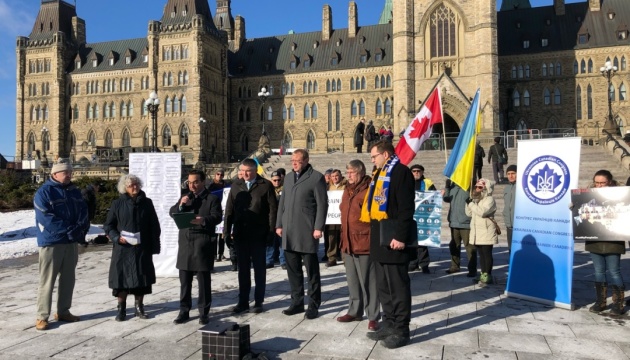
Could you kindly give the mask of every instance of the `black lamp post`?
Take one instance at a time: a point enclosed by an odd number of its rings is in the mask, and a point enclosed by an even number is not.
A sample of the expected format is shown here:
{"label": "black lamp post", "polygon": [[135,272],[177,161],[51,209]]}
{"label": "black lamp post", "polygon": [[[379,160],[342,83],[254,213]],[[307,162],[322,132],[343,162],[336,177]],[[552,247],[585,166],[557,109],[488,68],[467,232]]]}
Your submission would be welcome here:
{"label": "black lamp post", "polygon": [[266,87],[262,87],[259,93],[258,92],[258,96],[262,102],[262,135],[265,135],[265,118],[266,113],[265,104],[266,100],[270,95]]}
{"label": "black lamp post", "polygon": [[200,135],[201,133],[201,127],[205,128],[204,129],[203,134],[203,138],[200,142],[200,147],[201,147],[200,151],[199,160],[205,162],[206,160],[206,155],[205,153],[207,145],[207,128],[208,124],[207,120],[202,117],[200,117],[198,121],[200,128]]}
{"label": "black lamp post", "polygon": [[151,152],[157,152],[157,116],[159,108],[160,102],[156,91],[152,91],[148,99],[146,100],[145,105],[151,116],[152,124]]}
{"label": "black lamp post", "polygon": [[604,125],[603,130],[607,130],[609,133],[614,134],[617,132],[617,126],[614,121],[612,111],[612,100],[610,92],[611,80],[617,71],[617,67],[612,65],[610,61],[606,61],[605,65],[599,69],[601,73],[607,80],[607,85],[608,107],[608,115],[606,121]]}

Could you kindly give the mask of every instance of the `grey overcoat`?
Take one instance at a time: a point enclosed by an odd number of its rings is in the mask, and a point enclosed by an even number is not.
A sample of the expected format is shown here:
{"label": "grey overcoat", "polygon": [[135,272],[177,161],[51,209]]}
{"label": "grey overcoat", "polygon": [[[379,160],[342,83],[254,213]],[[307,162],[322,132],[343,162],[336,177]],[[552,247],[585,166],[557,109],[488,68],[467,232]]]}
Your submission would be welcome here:
{"label": "grey overcoat", "polygon": [[286,250],[304,253],[317,253],[319,240],[313,238],[313,230],[319,230],[323,232],[327,215],[328,201],[324,176],[319,172],[314,170],[309,164],[297,181],[295,179],[295,172],[289,172],[285,178],[283,191],[278,205],[277,228],[282,228],[282,247]]}

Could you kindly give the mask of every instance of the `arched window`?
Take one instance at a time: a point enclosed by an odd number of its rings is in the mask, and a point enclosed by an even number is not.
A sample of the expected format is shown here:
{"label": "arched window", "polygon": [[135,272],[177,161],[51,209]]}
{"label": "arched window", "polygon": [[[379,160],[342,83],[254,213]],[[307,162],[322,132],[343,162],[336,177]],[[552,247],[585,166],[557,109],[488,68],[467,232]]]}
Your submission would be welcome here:
{"label": "arched window", "polygon": [[281,112],[282,110],[282,120],[285,121],[287,120],[287,109],[286,105],[283,104],[282,108]]}
{"label": "arched window", "polygon": [[[48,105],[44,105],[43,109],[43,120],[48,120],[49,118],[49,110],[47,106]],[[98,105],[94,105],[96,106],[96,116],[98,119]]]}
{"label": "arched window", "polygon": [[544,63],[543,62],[542,67],[541,73],[544,78],[545,75],[546,77],[548,73],[547,70],[547,65],[548,64]]}
{"label": "arched window", "polygon": [[[313,91],[314,93],[318,93],[318,83],[316,80],[313,84]],[[273,87],[270,88],[273,89]]]}
{"label": "arched window", "polygon": [[326,83],[326,92],[330,92],[331,90],[331,85],[330,80],[327,80]]}
{"label": "arched window", "polygon": [[286,132],[284,137],[283,139],[283,143],[286,149],[287,148],[292,148],[292,137],[290,133],[288,132]]}
{"label": "arched window", "polygon": [[42,135],[42,145],[43,151],[50,151],[50,136],[49,132],[44,132]]}
{"label": "arched window", "polygon": [[112,101],[110,104],[110,113],[111,117],[115,117],[117,113],[117,111],[115,103]]}
{"label": "arched window", "polygon": [[389,98],[386,98],[385,101],[384,106],[385,104],[385,114],[391,114],[392,111],[391,106],[391,102]]}
{"label": "arched window", "polygon": [[303,94],[307,94],[307,83],[305,82],[303,82]]}
{"label": "arched window", "polygon": [[245,135],[244,134],[241,138],[241,151],[245,152],[249,151],[249,144],[248,137]]}
{"label": "arched window", "polygon": [[150,143],[149,136],[149,130],[150,129],[146,128],[145,129],[143,132],[143,147],[148,147]]}
{"label": "arched window", "polygon": [[524,73],[523,66],[521,65],[519,65],[517,69],[518,74],[517,75],[519,79],[523,78],[524,77]]}
{"label": "arched window", "polygon": [[379,89],[380,85],[380,79],[378,75],[376,75],[375,78],[374,85],[375,89]]}
{"label": "arched window", "polygon": [[180,130],[180,134],[179,145],[182,146],[187,146],[189,143],[189,131],[186,125],[182,125],[181,129]]}
{"label": "arched window", "polygon": [[619,61],[617,57],[615,56],[613,60],[613,66],[615,66],[615,67],[619,68]]}
{"label": "arched window", "polygon": [[554,105],[560,105],[561,103],[561,93],[559,88],[555,88],[554,91]]}
{"label": "arched window", "polygon": [[588,64],[588,73],[592,73],[593,71],[593,63],[592,59],[589,59]]}
{"label": "arched window", "polygon": [[37,109],[33,106],[31,106],[30,119],[31,121],[36,120],[37,120]]}
{"label": "arched window", "polygon": [[531,76],[530,70],[530,66],[529,65],[525,65],[525,78],[529,79]]}
{"label": "arched window", "polygon": [[251,112],[249,106],[247,109],[246,107],[245,114],[245,120],[246,122],[250,122],[251,120]]}
{"label": "arched window", "polygon": [[291,104],[289,108],[289,120],[294,120],[295,118],[295,109],[293,104]]}
{"label": "arched window", "polygon": [[96,136],[94,131],[90,131],[90,133],[88,135],[88,144],[91,146],[96,146]]}
{"label": "arched window", "polygon": [[386,80],[386,87],[389,88],[391,87],[391,76],[389,75],[387,75]]}
{"label": "arched window", "polygon": [[586,73],[586,63],[584,59],[582,59],[581,62],[580,73]]}
{"label": "arched window", "polygon": [[295,94],[295,87],[294,83],[291,83],[290,87],[291,86],[290,90],[292,95]]}
{"label": "arched window", "polygon": [[548,69],[549,75],[550,76],[554,76],[554,65],[553,63],[549,63]]}
{"label": "arched window", "polygon": [[188,85],[189,83],[189,75],[187,71],[184,71],[184,78],[183,83],[184,85]]}
{"label": "arched window", "polygon": [[337,79],[337,91],[342,91],[342,84],[340,79]]}
{"label": "arched window", "polygon": [[625,85],[626,84],[622,83],[619,88],[619,99],[620,101],[624,101],[627,100],[626,94],[626,90]]}
{"label": "arched window", "polygon": [[609,96],[609,100],[611,101],[615,101],[615,89],[613,85],[611,83],[608,90]]}
{"label": "arched window", "polygon": [[359,116],[364,116],[365,114],[365,103],[362,99],[359,104]]}
{"label": "arched window", "polygon": [[593,118],[593,114],[592,97],[592,88],[590,84],[589,84],[587,88],[587,117],[589,120]]}
{"label": "arched window", "polygon": [[555,68],[555,75],[558,76],[562,75],[562,66],[560,62],[557,62]]}
{"label": "arched window", "polygon": [[456,27],[457,19],[455,13],[449,8],[443,4],[442,4],[432,13],[429,22],[431,57],[448,57],[457,55],[456,54],[457,43],[456,45],[457,33]]}
{"label": "arched window", "polygon": [[110,113],[110,109],[107,103],[105,103],[103,107],[104,109],[104,118],[106,118],[106,119],[111,117]]}
{"label": "arched window", "polygon": [[573,69],[574,76],[576,73],[577,75],[579,71],[578,67],[578,63],[577,60],[574,60]]}
{"label": "arched window", "polygon": [[621,71],[625,71],[627,67],[626,59],[625,56],[622,56],[621,59],[621,64],[620,69]]}
{"label": "arched window", "polygon": [[351,78],[350,81],[350,90],[354,90],[355,88],[355,83],[354,78]]}
{"label": "arched window", "polygon": [[111,131],[109,130],[108,129],[105,135],[105,146],[109,148],[113,148],[113,136]]}
{"label": "arched window", "polygon": [[527,89],[526,91],[525,89],[523,97],[523,102],[525,107],[529,107],[531,104],[530,94]]}
{"label": "arched window", "polygon": [[511,77],[512,79],[516,79],[517,77],[517,70],[516,66],[513,65],[511,69]]}
{"label": "arched window", "polygon": [[167,113],[167,114],[172,112],[172,102],[171,98],[167,96],[165,100],[165,113]]}
{"label": "arched window", "polygon": [[179,113],[180,107],[179,97],[175,96],[173,98],[173,112],[175,113]]}
{"label": "arched window", "polygon": [[340,131],[341,130],[340,117],[341,112],[340,105],[339,101],[336,102],[335,111],[335,129],[336,131]]}
{"label": "arched window", "polygon": [[514,90],[513,95],[512,93],[513,107],[519,107],[520,105],[520,94],[518,90]]}
{"label": "arched window", "polygon": [[[93,105],[94,118],[97,119],[99,118],[99,105],[95,103]],[[45,118],[43,119],[47,119],[48,116],[47,115],[48,110],[46,106],[45,107]]]}
{"label": "arched window", "polygon": [[[281,87],[281,93],[282,95],[286,95],[286,90],[287,92],[286,85],[284,82]],[[239,99],[241,96],[241,90],[239,87]],[[328,87],[328,84],[327,85]],[[327,90],[328,92],[328,89]]]}
{"label": "arched window", "polygon": [[73,117],[74,119],[78,119],[79,117],[79,109],[77,104],[75,104],[73,110]]}
{"label": "arched window", "polygon": [[332,102],[329,101],[328,104],[328,110],[327,114],[328,124],[328,132],[333,131],[333,109]]}
{"label": "arched window", "polygon": [[312,107],[311,108],[311,118],[313,119],[317,119],[318,115],[318,107],[316,103],[313,103]]}
{"label": "arched window", "polygon": [[376,115],[381,115],[382,113],[382,102],[379,97],[376,102],[376,107],[375,109]]}
{"label": "arched window", "polygon": [[351,104],[351,116],[357,116],[357,111],[358,113],[357,106],[357,105],[355,101],[353,100]]}
{"label": "arched window", "polygon": [[362,90],[366,89],[366,79],[367,78],[363,77],[361,79],[361,88]]}
{"label": "arched window", "polygon": [[125,128],[122,134],[122,146],[125,147],[129,147],[130,145],[130,137],[129,130]]}
{"label": "arched window", "polygon": [[35,151],[35,137],[33,133],[30,133],[28,137],[27,154],[30,155]]}
{"label": "arched window", "polygon": [[310,117],[310,106],[307,104],[305,104],[304,107],[303,112],[304,110],[304,119],[309,119]]}
{"label": "arched window", "polygon": [[332,82],[332,92],[338,91],[337,90],[337,83],[334,79]]}
{"label": "arched window", "polygon": [[[87,106],[87,117],[88,119],[92,119],[93,117],[93,109],[91,105],[89,103]],[[39,119],[40,118],[36,119],[39,120]]]}
{"label": "arched window", "polygon": [[311,129],[309,130],[307,134],[307,139],[306,148],[309,150],[311,150],[315,148],[315,136]]}
{"label": "arched window", "polygon": [[271,106],[268,106],[267,113],[267,119],[268,121],[272,121],[273,119],[273,111]]}
{"label": "arched window", "polygon": [[184,81],[183,78],[183,73],[180,71],[179,70],[178,77],[178,85],[182,85]]}
{"label": "arched window", "polygon": [[134,107],[132,101],[130,100],[127,105],[128,109],[128,116],[131,117],[133,116],[134,111]]}
{"label": "arched window", "polygon": [[578,85],[576,91],[576,118],[579,120],[583,119],[582,118],[582,93],[581,86]]}
{"label": "arched window", "polygon": [[[385,81],[385,76],[381,75],[380,78],[380,87],[383,88],[388,87],[388,86]],[[388,76],[389,78],[389,75]]]}
{"label": "arched window", "polygon": [[142,98],[140,102],[141,116],[146,116],[148,113],[148,111],[145,100],[143,99]]}
{"label": "arched window", "polygon": [[173,84],[173,74],[170,72],[168,72],[168,86],[172,86]]}
{"label": "arched window", "polygon": [[182,114],[187,112],[187,101],[185,95],[182,95],[181,100],[181,104],[180,106]]}
{"label": "arched window", "polygon": [[544,104],[545,105],[550,105],[551,103],[551,96],[550,92],[546,87],[543,92]]}
{"label": "arched window", "polygon": [[171,140],[172,135],[171,130],[169,126],[165,126],[163,129],[162,144],[163,147],[171,146]]}
{"label": "arched window", "polygon": [[313,92],[312,83],[312,81],[309,81],[308,84],[308,92],[309,94]]}
{"label": "arched window", "polygon": [[128,115],[128,109],[126,104],[123,100],[120,105],[121,107],[121,114],[120,112],[121,117],[127,117]]}

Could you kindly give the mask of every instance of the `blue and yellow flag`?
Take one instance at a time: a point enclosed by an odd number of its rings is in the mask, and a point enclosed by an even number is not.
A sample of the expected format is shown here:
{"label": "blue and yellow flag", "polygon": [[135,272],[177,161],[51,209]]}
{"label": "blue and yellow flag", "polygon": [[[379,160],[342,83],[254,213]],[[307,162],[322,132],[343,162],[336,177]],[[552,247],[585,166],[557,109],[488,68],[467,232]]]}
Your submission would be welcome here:
{"label": "blue and yellow flag", "polygon": [[255,157],[252,159],[256,162],[257,168],[257,174],[262,176],[264,174],[264,170],[262,166],[259,162],[257,158]]}
{"label": "blue and yellow flag", "polygon": [[443,173],[448,178],[463,189],[468,191],[472,182],[474,165],[474,160],[476,145],[476,138],[481,129],[481,124],[479,102],[480,90],[478,89],[469,110],[464,123],[447,163]]}

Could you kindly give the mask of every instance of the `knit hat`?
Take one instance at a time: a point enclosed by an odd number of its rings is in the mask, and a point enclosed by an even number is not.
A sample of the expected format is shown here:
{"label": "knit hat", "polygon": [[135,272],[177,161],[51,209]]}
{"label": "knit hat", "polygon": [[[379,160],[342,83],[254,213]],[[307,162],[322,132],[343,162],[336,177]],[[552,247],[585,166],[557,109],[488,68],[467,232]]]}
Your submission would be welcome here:
{"label": "knit hat", "polygon": [[517,166],[513,164],[511,165],[509,165],[506,170],[506,173],[511,171],[516,172],[517,172]]}
{"label": "knit hat", "polygon": [[410,167],[410,171],[411,169],[412,171],[416,169],[421,171],[425,171],[424,170],[423,166],[422,166],[418,164],[415,164]]}
{"label": "knit hat", "polygon": [[72,171],[73,169],[69,159],[65,158],[59,158],[56,163],[52,166],[51,173],[52,174],[54,174],[58,172],[67,171]]}

